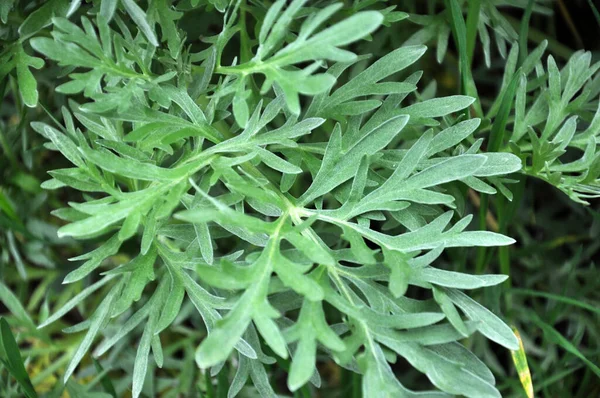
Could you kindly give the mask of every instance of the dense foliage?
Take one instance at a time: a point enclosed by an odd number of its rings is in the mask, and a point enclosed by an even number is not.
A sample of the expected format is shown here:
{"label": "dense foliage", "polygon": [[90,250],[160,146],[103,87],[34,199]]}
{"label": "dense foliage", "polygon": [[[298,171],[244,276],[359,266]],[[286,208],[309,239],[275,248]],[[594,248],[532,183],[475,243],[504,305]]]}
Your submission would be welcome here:
{"label": "dense foliage", "polygon": [[[572,51],[545,24],[563,17],[580,48],[585,45],[563,1],[495,0],[398,1],[218,0],[4,0],[0,5],[0,92],[3,97],[0,128],[0,301],[6,317],[0,320],[0,393],[4,396],[94,397],[259,396],[419,397],[590,396],[599,395],[599,284],[594,263],[600,219],[592,201],[600,196],[600,66],[591,52]],[[580,7],[600,34],[600,15],[592,2],[581,2]]]}

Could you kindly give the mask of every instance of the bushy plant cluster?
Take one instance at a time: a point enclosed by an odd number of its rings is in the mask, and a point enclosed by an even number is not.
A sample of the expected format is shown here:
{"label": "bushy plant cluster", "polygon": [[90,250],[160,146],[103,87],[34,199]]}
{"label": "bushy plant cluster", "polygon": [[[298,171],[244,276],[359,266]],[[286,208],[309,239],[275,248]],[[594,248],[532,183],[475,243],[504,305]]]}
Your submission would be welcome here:
{"label": "bushy plant cluster", "polygon": [[[563,253],[571,271],[594,256],[597,212],[582,209],[600,195],[600,65],[589,52],[575,51],[564,60],[564,49],[551,38],[528,47],[530,20],[552,18],[553,4],[548,1],[511,1],[508,10],[523,17],[514,23],[501,2],[488,0],[415,2],[299,0],[66,0],[30,1],[6,0],[0,6],[0,90],[2,94],[0,220],[0,300],[10,314],[0,324],[3,395],[95,397],[122,396],[238,396],[443,397],[454,395],[481,398],[535,392],[547,393],[548,368],[560,364],[571,371],[562,375],[564,391],[574,391],[569,376],[585,374],[577,396],[598,392],[598,312],[593,265],[583,291],[580,278],[551,290],[553,277],[540,272],[530,279],[522,269],[538,269],[536,255],[551,253],[552,247],[540,248],[525,220],[518,229],[519,214],[538,215],[550,232],[556,209],[537,212],[530,198],[532,186],[549,190],[558,206],[581,218],[573,228],[586,253]],[[439,88],[430,71],[433,67],[455,76],[456,93]],[[568,307],[555,307],[550,318],[534,300],[541,297],[583,311],[568,321]],[[478,71],[499,75],[491,95]],[[553,324],[570,321],[566,338]],[[568,298],[566,287],[579,293],[585,297]],[[537,362],[539,352],[555,353]],[[525,352],[534,356],[530,372]]]}

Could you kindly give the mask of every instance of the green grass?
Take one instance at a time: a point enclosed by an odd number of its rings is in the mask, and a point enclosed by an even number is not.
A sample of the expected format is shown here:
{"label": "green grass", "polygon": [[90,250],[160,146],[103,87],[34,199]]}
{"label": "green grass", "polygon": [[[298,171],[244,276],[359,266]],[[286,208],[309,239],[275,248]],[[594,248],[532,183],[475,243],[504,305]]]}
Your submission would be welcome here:
{"label": "green grass", "polygon": [[600,14],[593,2],[521,0],[502,7],[486,0],[369,1],[142,0],[7,0],[0,5],[0,391],[2,397],[302,397],[411,397],[415,391],[474,397],[600,397],[600,281],[595,260],[598,250],[600,179],[600,70],[599,55]]}

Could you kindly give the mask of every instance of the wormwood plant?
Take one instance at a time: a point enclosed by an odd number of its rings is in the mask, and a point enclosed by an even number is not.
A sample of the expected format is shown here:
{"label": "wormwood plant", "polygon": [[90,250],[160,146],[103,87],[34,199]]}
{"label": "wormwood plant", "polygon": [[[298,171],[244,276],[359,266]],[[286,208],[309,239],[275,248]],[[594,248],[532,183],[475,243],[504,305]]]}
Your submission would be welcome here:
{"label": "wormwood plant", "polygon": [[[226,379],[228,398],[254,389],[262,396],[274,396],[281,391],[268,375],[272,367],[286,368],[288,390],[311,394],[306,385],[321,386],[319,363],[325,358],[361,376],[364,397],[448,396],[500,397],[491,370],[460,341],[476,333],[510,350],[520,349],[516,336],[502,320],[463,291],[501,284],[507,276],[460,273],[443,269],[440,259],[446,248],[505,246],[515,242],[502,234],[468,228],[473,215],[467,214],[466,189],[510,201],[513,197],[506,175],[519,172],[546,180],[580,202],[598,195],[599,158],[596,153],[599,111],[588,128],[576,134],[576,113],[590,113],[600,88],[589,54],[576,53],[561,72],[551,56],[543,67],[544,43],[527,57],[515,44],[509,52],[501,93],[484,116],[480,100],[466,95],[431,97],[414,65],[428,49],[421,44],[438,35],[437,59],[443,60],[451,30],[444,14],[403,45],[376,59],[361,51],[374,34],[408,17],[393,7],[371,10],[374,1],[355,1],[349,8],[338,2],[210,0],[136,2],[132,0],[72,1],[50,0],[28,16],[1,56],[0,77],[15,72],[22,102],[31,108],[39,102],[38,86],[30,68],[54,67],[62,78],[55,95],[63,95],[62,119],[30,124],[46,141],[46,149],[60,152],[70,165],[50,171],[44,190],[80,191],[79,200],[52,212],[65,223],[58,230],[58,238],[91,242],[92,250],[69,260],[78,262],[62,281],[82,287],[41,323],[43,329],[84,304],[89,296],[101,297],[86,319],[65,331],[83,336],[65,368],[65,384],[88,357],[117,356],[125,340],[137,346],[130,382],[134,397],[155,394],[154,375],[178,370],[173,349],[162,350],[166,332],[193,330],[186,342],[193,345],[196,365],[210,378]],[[515,34],[490,1],[483,3],[478,30],[490,64],[488,26],[495,26],[501,54]],[[426,376],[439,391],[416,392],[404,387],[391,367],[400,357]],[[197,48],[188,45],[180,25],[195,20],[199,13],[209,13],[218,29]],[[582,159],[563,163],[559,159],[569,147],[585,150]],[[511,116],[510,144],[498,136]],[[463,67],[465,93],[477,95]],[[484,149],[480,132],[491,128],[491,142]],[[0,7],[3,22],[14,1]],[[541,4],[528,11],[548,13]],[[124,260],[123,251],[137,254]]]}

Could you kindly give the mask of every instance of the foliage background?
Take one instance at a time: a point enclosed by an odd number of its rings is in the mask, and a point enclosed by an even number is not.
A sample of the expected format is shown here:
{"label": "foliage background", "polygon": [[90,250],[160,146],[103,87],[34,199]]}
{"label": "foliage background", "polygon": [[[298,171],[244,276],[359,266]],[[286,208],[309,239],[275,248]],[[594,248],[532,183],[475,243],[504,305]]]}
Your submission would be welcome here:
{"label": "foliage background", "polygon": [[[450,249],[443,257],[448,269],[469,272],[510,273],[510,284],[478,291],[473,297],[515,326],[523,339],[536,396],[585,397],[600,396],[600,386],[596,364],[600,356],[600,280],[594,261],[600,243],[597,238],[600,226],[597,200],[584,207],[551,185],[532,177],[522,177],[522,191],[512,217],[500,214],[491,205],[487,227],[492,229],[506,217],[505,233],[519,242],[509,248],[510,268],[503,268],[496,252],[487,253],[489,261],[478,261],[475,249]],[[77,241],[68,237],[58,238],[56,232],[61,222],[50,213],[81,197],[73,190],[42,190],[39,185],[48,178],[47,171],[67,167],[68,163],[61,155],[44,147],[45,139],[32,129],[30,122],[60,119],[60,107],[68,105],[66,97],[54,89],[65,80],[66,71],[46,58],[46,66],[34,72],[39,94],[37,106],[29,107],[19,91],[20,78],[18,69],[8,71],[0,86],[2,101],[0,131],[2,153],[0,165],[0,313],[4,314],[17,338],[32,382],[38,392],[60,394],[64,371],[80,339],[77,334],[64,334],[59,330],[82,323],[103,297],[91,296],[49,330],[37,330],[36,326],[80,290],[82,286],[61,284],[64,276],[76,267],[65,259],[93,250],[98,241]],[[430,36],[426,29],[435,26],[426,16],[438,15],[446,6],[443,2],[396,1],[387,3],[369,2],[367,8],[378,9],[391,5],[411,15],[408,19],[378,30],[371,41],[355,43],[351,47],[358,54],[371,53],[376,60],[405,43],[424,43],[430,49],[411,69],[425,71],[421,81],[431,85],[418,88],[424,97],[452,95],[461,92],[459,73],[460,56],[451,34],[447,52],[439,64],[436,58],[438,31]],[[533,13],[527,30],[530,51],[544,39],[548,41],[547,53],[553,55],[560,67],[579,49],[591,50],[593,61],[600,58],[600,21],[587,1],[550,1],[538,3],[551,13]],[[169,396],[197,391],[198,396],[225,396],[229,384],[226,371],[213,378],[199,371],[194,363],[195,324],[186,324],[169,329],[163,337],[164,350],[172,355],[170,366],[159,372],[155,386],[144,391]],[[117,349],[94,364],[88,358],[68,387],[70,395],[117,391],[119,395],[128,390],[139,336],[132,336],[123,340]],[[481,42],[476,42],[473,59],[472,72],[482,106],[487,108],[496,100],[506,61],[495,45],[494,37],[489,55],[485,54]],[[493,371],[503,396],[524,396],[508,351],[475,334],[466,343]],[[331,359],[324,358],[318,365],[324,383],[319,391],[309,386],[293,393],[298,396],[361,396],[360,376],[337,366]],[[195,11],[187,12],[178,25],[185,33],[191,54],[200,51],[207,45],[200,39],[218,34],[221,29],[220,14],[209,5],[200,4]],[[7,1],[0,6],[2,55],[15,36],[15,30],[45,2]],[[498,2],[482,0],[482,4],[495,4],[505,20],[518,33],[527,1]],[[400,358],[392,367],[403,383],[414,390],[430,388],[428,380]],[[269,380],[280,394],[291,394],[286,386],[288,362],[282,361],[269,367]],[[128,243],[104,264],[109,269],[128,261],[136,255],[140,247]],[[7,370],[0,372],[0,392],[5,396],[20,396],[21,392]],[[229,63],[238,53],[239,43],[234,40],[222,56]],[[466,206],[477,213],[478,197],[466,198]],[[82,2],[77,16],[92,8],[92,2]],[[34,34],[47,38],[52,27],[46,26]],[[31,55],[41,56],[24,41],[24,51]]]}

